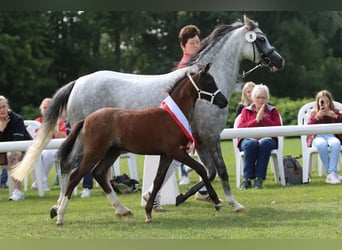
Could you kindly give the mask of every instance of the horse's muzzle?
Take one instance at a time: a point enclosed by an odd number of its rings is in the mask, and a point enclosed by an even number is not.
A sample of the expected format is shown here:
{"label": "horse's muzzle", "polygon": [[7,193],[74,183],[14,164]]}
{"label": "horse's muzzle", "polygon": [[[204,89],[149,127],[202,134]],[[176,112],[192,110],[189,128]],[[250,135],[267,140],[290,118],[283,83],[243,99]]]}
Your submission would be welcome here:
{"label": "horse's muzzle", "polygon": [[263,58],[263,64],[265,64],[273,71],[281,70],[283,69],[285,65],[285,61],[283,57],[275,50],[267,56]]}
{"label": "horse's muzzle", "polygon": [[213,104],[217,105],[218,107],[222,109],[223,108],[227,107],[228,103],[228,101],[224,95],[220,92],[215,96]]}

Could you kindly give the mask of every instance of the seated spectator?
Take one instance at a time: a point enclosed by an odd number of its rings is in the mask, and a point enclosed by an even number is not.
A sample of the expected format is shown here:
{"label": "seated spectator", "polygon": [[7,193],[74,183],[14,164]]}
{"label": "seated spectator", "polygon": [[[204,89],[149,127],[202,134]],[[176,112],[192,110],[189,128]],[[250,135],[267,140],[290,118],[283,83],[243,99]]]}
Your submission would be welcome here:
{"label": "seated spectator", "polygon": [[[0,142],[9,141],[32,140],[32,138],[26,129],[23,119],[20,115],[11,110],[10,110],[8,101],[6,97],[0,95]],[[17,151],[19,152],[7,152],[6,157],[7,155],[7,167],[10,171],[19,161],[21,161],[24,155],[24,152]],[[13,178],[14,184],[14,189],[12,193],[9,198],[9,200],[17,201],[24,199],[24,194],[21,190],[21,182]]]}
{"label": "seated spectator", "polygon": [[[243,180],[239,189],[248,189],[252,187],[251,180],[255,178],[254,188],[262,189],[263,182],[266,178],[268,164],[270,156],[272,150],[278,148],[278,137],[264,137],[262,138],[238,138],[238,146],[240,151],[244,151],[244,159]],[[269,104],[268,105],[269,97],[269,90],[267,86],[262,84],[254,86],[252,93],[252,97],[253,103],[250,105],[242,109],[237,128],[272,126],[280,126],[281,122],[279,113],[277,109]]]}
{"label": "seated spectator", "polygon": [[[49,191],[50,189],[48,181],[48,176],[50,171],[53,164],[57,159],[57,149],[50,149],[46,150],[43,150],[40,157],[37,161],[37,165],[41,170],[42,168],[42,173],[43,187],[44,191]],[[51,138],[65,138],[67,134],[66,133],[66,125],[64,121],[65,117],[61,117],[60,121],[59,122],[54,131],[53,137]],[[51,98],[46,98],[41,102],[40,109],[41,113],[41,117],[36,118],[36,121],[41,122],[42,124],[43,120],[44,114],[51,104],[52,100]],[[35,182],[34,181],[31,187],[33,189],[37,189],[37,183]]]}
{"label": "seated spectator", "polygon": [[252,91],[255,85],[255,83],[251,81],[245,83],[242,90],[241,99],[240,103],[238,103],[236,110],[236,117],[240,114],[243,108],[248,106],[253,102],[252,97]]}
{"label": "seated spectator", "polygon": [[[327,173],[326,183],[331,184],[337,184],[341,182],[341,177],[337,173],[337,166],[339,161],[340,155],[340,151],[342,136],[342,134],[318,134],[316,135],[311,135],[307,136],[307,143],[308,147],[316,147],[320,158],[322,161]],[[342,115],[339,110],[334,107],[333,98],[331,93],[327,90],[323,90],[317,93],[315,101],[316,101],[316,105],[314,109],[311,113],[307,124],[342,123]],[[328,147],[331,151],[330,157],[329,154]]]}

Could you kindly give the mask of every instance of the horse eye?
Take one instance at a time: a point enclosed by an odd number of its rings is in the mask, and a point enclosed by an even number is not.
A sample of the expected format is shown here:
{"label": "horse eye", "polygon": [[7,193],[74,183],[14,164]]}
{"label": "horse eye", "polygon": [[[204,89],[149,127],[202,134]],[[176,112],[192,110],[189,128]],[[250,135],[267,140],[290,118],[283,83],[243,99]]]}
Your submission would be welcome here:
{"label": "horse eye", "polygon": [[261,37],[257,39],[260,40],[258,41],[265,42],[265,38],[263,37]]}

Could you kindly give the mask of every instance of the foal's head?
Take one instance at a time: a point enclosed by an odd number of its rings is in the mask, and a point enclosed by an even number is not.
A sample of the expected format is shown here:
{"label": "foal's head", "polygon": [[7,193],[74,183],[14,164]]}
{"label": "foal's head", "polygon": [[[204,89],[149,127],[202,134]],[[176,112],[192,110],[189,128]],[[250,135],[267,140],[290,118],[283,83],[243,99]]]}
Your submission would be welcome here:
{"label": "foal's head", "polygon": [[187,76],[191,82],[198,93],[198,99],[203,99],[209,101],[211,105],[212,104],[216,105],[220,108],[224,108],[228,105],[228,101],[218,88],[216,84],[215,80],[212,75],[208,72],[210,68],[211,64],[211,63],[206,64],[208,65],[203,65],[199,64],[200,71],[196,74],[192,76],[188,72]]}

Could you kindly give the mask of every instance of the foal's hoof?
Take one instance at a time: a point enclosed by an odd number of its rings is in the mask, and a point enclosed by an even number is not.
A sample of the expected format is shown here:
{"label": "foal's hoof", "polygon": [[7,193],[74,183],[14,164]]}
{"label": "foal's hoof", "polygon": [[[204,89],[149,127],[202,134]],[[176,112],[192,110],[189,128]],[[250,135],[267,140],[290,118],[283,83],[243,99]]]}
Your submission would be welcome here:
{"label": "foal's hoof", "polygon": [[150,216],[146,216],[145,222],[147,223],[151,223],[152,221],[152,217]]}
{"label": "foal's hoof", "polygon": [[176,198],[176,206],[177,206],[182,203],[186,200],[185,196],[183,194],[179,194]]}
{"label": "foal's hoof", "polygon": [[55,206],[51,208],[50,211],[50,218],[52,219],[57,216],[57,207]]}
{"label": "foal's hoof", "polygon": [[122,219],[122,217],[131,216],[133,216],[133,213],[129,210],[128,210],[123,213],[117,213],[115,214],[117,219]]}
{"label": "foal's hoof", "polygon": [[64,223],[56,223],[56,226],[59,227],[63,227],[64,225]]}
{"label": "foal's hoof", "polygon": [[222,205],[221,201],[220,203],[214,205],[214,206],[216,210],[217,211],[221,210],[222,206]]}

